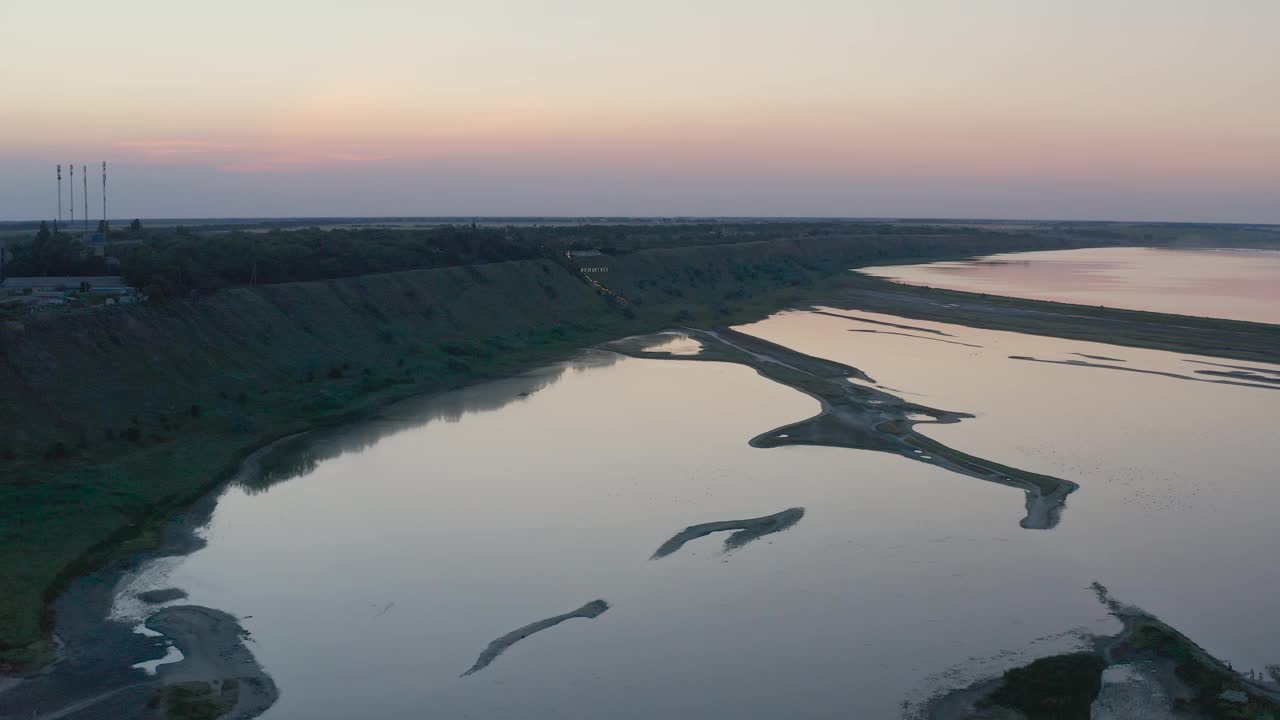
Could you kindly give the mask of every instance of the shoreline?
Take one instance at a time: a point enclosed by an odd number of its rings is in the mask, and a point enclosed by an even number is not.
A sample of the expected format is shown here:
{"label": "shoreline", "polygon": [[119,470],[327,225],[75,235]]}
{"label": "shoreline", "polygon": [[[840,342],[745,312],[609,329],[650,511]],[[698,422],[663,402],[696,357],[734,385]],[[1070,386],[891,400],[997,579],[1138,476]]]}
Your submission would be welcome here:
{"label": "shoreline", "polygon": [[[115,590],[121,582],[154,559],[189,555],[207,545],[197,531],[208,525],[223,494],[232,486],[257,487],[292,478],[291,462],[309,459],[316,449],[330,439],[329,434],[372,423],[376,433],[416,421],[418,403],[429,402],[462,387],[393,399],[345,423],[334,423],[278,437],[249,451],[231,473],[224,473],[189,505],[159,525],[154,546],[115,558],[97,569],[71,579],[51,604],[53,641],[61,648],[55,661],[30,675],[0,675],[0,716],[54,718],[73,713],[79,718],[108,720],[145,712],[148,704],[172,701],[166,692],[181,685],[176,702],[231,703],[216,717],[249,720],[268,710],[280,693],[266,670],[260,666],[241,640],[249,636],[233,615],[217,609],[185,604],[185,592],[171,601],[155,603],[137,597],[150,613],[142,624],[163,637],[145,636],[136,632],[137,621],[111,618]],[[524,398],[548,385],[547,379],[592,348],[579,348],[558,361],[534,364],[504,378],[478,378],[464,387],[488,382],[510,383],[511,398]],[[133,665],[163,657],[170,643],[184,654],[183,660],[159,665],[153,677]],[[234,692],[222,691],[227,679],[236,680]]]}
{"label": "shoreline", "polygon": [[[156,604],[152,613],[141,622],[159,636],[139,634],[136,623],[111,617],[115,590],[121,581],[155,559],[188,555],[206,546],[196,531],[208,525],[219,499],[229,486],[260,470],[262,460],[285,443],[307,433],[291,433],[248,452],[234,472],[223,476],[182,511],[166,520],[158,530],[156,543],[153,548],[111,560],[95,571],[72,579],[53,602],[53,638],[60,648],[55,662],[27,676],[0,676],[0,711],[0,716],[56,718],[76,712],[77,717],[111,719],[145,712],[150,703],[165,701],[168,689],[181,685],[191,693],[202,684],[220,690],[228,679],[237,680],[236,700],[218,716],[246,720],[264,713],[278,696],[273,681],[242,642],[249,636],[232,614],[195,605]],[[184,659],[158,666],[153,676],[133,665],[165,656],[170,643],[181,651]],[[177,702],[203,702],[183,696]]]}

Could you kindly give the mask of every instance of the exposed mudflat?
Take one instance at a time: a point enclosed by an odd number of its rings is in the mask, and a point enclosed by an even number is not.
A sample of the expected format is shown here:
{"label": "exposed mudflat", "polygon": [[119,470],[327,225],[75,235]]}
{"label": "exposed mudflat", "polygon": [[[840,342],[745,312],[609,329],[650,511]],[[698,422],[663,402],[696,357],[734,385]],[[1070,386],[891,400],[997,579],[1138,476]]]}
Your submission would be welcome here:
{"label": "exposed mudflat", "polygon": [[238,689],[235,702],[221,717],[231,720],[246,720],[262,714],[275,702],[279,694],[274,682],[258,663],[245,643],[248,636],[236,618],[224,612],[204,607],[191,605],[163,608],[146,621],[145,625],[169,638],[185,657],[180,662],[159,666],[156,680],[161,687],[185,683],[205,683],[217,690],[234,683]]}
{"label": "exposed mudflat", "polygon": [[817,314],[840,318],[860,323],[871,324],[895,328],[901,330],[909,330],[947,337],[955,337],[951,334],[940,330],[876,320],[854,316],[846,315],[825,310],[815,309],[811,311]]}
{"label": "exposed mudflat", "polygon": [[[1138,368],[1103,364],[1079,360],[1049,360],[1030,356],[1010,355],[1009,359],[1031,362],[1046,363],[1090,368],[1105,369],[1127,372],[1154,375],[1194,382],[1206,382],[1264,389],[1279,389],[1266,385],[1260,385],[1253,382],[1242,382],[1235,380],[1200,378],[1176,373]],[[1243,373],[1215,373],[1211,371],[1196,371],[1202,373],[1213,374],[1244,379],[1254,379],[1253,376],[1247,376]],[[1269,378],[1260,378],[1267,382],[1278,382]]]}
{"label": "exposed mudflat", "polygon": [[[1095,582],[1092,587],[1100,603],[1123,624],[1118,635],[1095,637],[1089,651],[1101,661],[1101,684],[1088,710],[1091,720],[1160,720],[1204,716],[1188,708],[1214,708],[1211,717],[1268,717],[1280,710],[1280,687],[1236,672],[1172,628],[1142,609],[1116,601],[1104,586]],[[988,679],[936,696],[912,716],[921,720],[988,720],[1025,718],[1023,714],[997,703],[998,694],[1010,681],[1010,672],[1003,677]],[[1064,691],[1061,678],[1045,679],[1057,691]],[[1247,706],[1254,714],[1236,714]]]}
{"label": "exposed mudflat", "polygon": [[849,329],[848,332],[863,333],[870,333],[899,336],[958,345],[968,347],[979,348],[983,346],[940,338],[922,336],[909,333],[868,329]]}
{"label": "exposed mudflat", "polygon": [[890,314],[899,317],[1124,346],[1180,352],[1236,360],[1280,363],[1280,325],[1156,313],[999,296],[905,285],[859,273],[839,289],[837,298],[826,294],[814,298],[815,305],[836,305],[843,309]]}
{"label": "exposed mudflat", "polygon": [[1204,370],[1196,370],[1197,374],[1236,379],[1239,380],[1244,380],[1256,383],[1269,383],[1280,384],[1280,377],[1264,375],[1254,372],[1240,370],[1228,371]]}
{"label": "exposed mudflat", "polygon": [[1207,361],[1191,359],[1184,359],[1184,362],[1233,369],[1253,373],[1259,373],[1280,376],[1280,370],[1259,367],[1219,363]]}
{"label": "exposed mudflat", "polygon": [[167,588],[141,592],[136,595],[137,599],[149,604],[162,604],[176,600],[185,599],[188,595],[186,591],[178,588]]}
{"label": "exposed mudflat", "polygon": [[658,559],[668,556],[682,548],[686,543],[716,532],[729,531],[736,531],[724,540],[724,551],[729,552],[767,535],[788,530],[803,518],[805,512],[804,508],[790,508],[775,514],[756,518],[705,523],[688,527],[665,542],[653,555],[651,559]]}
{"label": "exposed mudflat", "polygon": [[1075,352],[1070,354],[1089,359],[1111,362],[1127,362],[1126,360],[1107,356]]}
{"label": "exposed mudflat", "polygon": [[493,641],[485,648],[472,666],[462,674],[462,678],[471,675],[483,669],[514,644],[534,634],[548,629],[570,619],[577,618],[594,619],[609,609],[608,602],[598,598],[573,611],[534,622],[513,631]]}
{"label": "exposed mudflat", "polygon": [[[40,675],[14,680],[0,696],[0,718],[73,718],[77,720],[115,720],[156,716],[151,707],[163,703],[173,689],[182,686],[176,697],[184,698],[197,688],[207,690],[216,698],[236,698],[219,717],[244,720],[263,714],[279,696],[275,686],[244,643],[247,635],[235,617],[220,611],[192,605],[163,607],[146,619],[150,633],[139,633],[130,623],[110,618],[114,589],[118,581],[152,559],[188,555],[206,546],[206,541],[196,530],[207,525],[219,498],[214,491],[162,526],[157,547],[151,552],[122,559],[72,582],[55,603],[55,635],[62,649],[57,662]],[[184,598],[187,593],[174,587],[136,593],[135,597],[144,603],[156,604]],[[249,455],[242,464],[242,472],[257,473],[260,460],[272,449],[271,444]],[[143,667],[170,654],[176,646],[184,658],[176,662],[159,664],[151,675]]]}
{"label": "exposed mudflat", "polygon": [[1172,709],[1172,701],[1158,674],[1158,669],[1151,663],[1116,664],[1105,669],[1102,676],[1102,687],[1091,707],[1090,720],[1176,720],[1179,716]]}
{"label": "exposed mudflat", "polygon": [[[1019,524],[1026,529],[1048,529],[1057,525],[1067,496],[1079,487],[1074,482],[1003,465],[958,451],[913,430],[919,424],[956,423],[973,415],[923,406],[878,389],[850,382],[851,378],[874,382],[868,375],[855,367],[812,356],[725,327],[712,330],[685,329],[703,345],[697,355],[675,355],[643,349],[646,345],[644,338],[629,338],[607,344],[603,347],[636,357],[730,362],[750,366],[763,376],[811,396],[821,404],[821,414],[762,433],[748,441],[753,447],[766,448],[793,445],[818,445],[887,452],[941,467],[961,474],[1023,490],[1026,495],[1026,515]],[[833,313],[822,313],[848,319],[854,319]]]}

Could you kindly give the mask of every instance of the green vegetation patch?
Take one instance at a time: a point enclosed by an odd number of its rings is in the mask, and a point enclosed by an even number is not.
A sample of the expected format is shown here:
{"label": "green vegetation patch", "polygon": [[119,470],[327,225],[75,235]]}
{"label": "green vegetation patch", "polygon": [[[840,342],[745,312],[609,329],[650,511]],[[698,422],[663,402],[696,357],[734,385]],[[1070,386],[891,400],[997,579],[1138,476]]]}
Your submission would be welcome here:
{"label": "green vegetation patch", "polygon": [[1106,663],[1098,655],[1088,652],[1078,652],[1039,659],[1026,666],[1009,670],[1003,675],[1003,685],[990,696],[990,703],[1021,711],[1030,720],[1088,720],[1090,716],[1090,705],[1101,689],[1101,675]]}
{"label": "green vegetation patch", "polygon": [[234,708],[239,698],[239,682],[234,679],[226,679],[216,685],[198,681],[179,683],[163,687],[152,702],[154,707],[160,711],[161,716],[169,720],[214,720]]}
{"label": "green vegetation patch", "polygon": [[1131,642],[1133,650],[1140,653],[1148,653],[1173,661],[1176,675],[1195,694],[1191,701],[1180,699],[1175,702],[1176,709],[1195,712],[1213,720],[1259,720],[1280,718],[1280,704],[1248,690],[1239,677],[1215,660],[1184,636],[1155,619],[1144,619],[1134,632]]}

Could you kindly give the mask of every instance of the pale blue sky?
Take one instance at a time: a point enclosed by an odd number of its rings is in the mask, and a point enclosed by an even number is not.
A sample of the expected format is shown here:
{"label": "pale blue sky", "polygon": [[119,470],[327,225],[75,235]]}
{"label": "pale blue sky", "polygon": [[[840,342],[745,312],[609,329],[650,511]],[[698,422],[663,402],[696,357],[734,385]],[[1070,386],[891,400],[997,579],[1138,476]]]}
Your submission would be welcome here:
{"label": "pale blue sky", "polygon": [[0,219],[47,217],[56,212],[53,164],[111,160],[113,216],[184,216],[434,214],[666,214],[1071,217],[1280,222],[1280,4],[1273,0],[1049,1],[792,0],[788,2],[468,2],[241,0],[195,5],[147,0],[46,2],[11,0],[0,5]]}

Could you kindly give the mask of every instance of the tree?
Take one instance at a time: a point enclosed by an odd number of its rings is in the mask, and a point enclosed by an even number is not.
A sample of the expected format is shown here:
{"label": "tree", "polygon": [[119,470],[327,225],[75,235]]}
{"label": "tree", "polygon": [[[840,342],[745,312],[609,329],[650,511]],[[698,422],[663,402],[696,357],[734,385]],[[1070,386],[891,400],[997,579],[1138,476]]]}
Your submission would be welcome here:
{"label": "tree", "polygon": [[97,232],[105,234],[108,230],[107,223],[105,219],[98,221]]}
{"label": "tree", "polygon": [[135,218],[130,224],[129,229],[134,234],[140,234],[143,228],[140,219]]}
{"label": "tree", "polygon": [[45,221],[41,221],[38,232],[35,239],[37,243],[48,243],[51,238],[51,232],[47,222]]}

